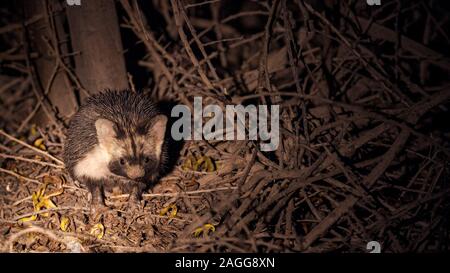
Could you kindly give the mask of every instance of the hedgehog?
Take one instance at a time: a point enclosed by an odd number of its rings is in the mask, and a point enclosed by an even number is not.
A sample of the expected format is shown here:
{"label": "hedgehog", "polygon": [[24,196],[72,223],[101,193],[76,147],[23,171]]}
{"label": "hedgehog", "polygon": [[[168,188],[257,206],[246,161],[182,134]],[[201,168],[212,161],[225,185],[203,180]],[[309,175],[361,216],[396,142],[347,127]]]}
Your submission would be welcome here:
{"label": "hedgehog", "polygon": [[165,139],[166,126],[168,118],[160,112],[155,102],[145,94],[125,90],[115,91],[107,90],[88,98],[75,115],[71,118],[67,132],[63,157],[65,165],[71,177],[87,187],[91,195],[91,208],[94,212],[99,209],[106,209],[104,201],[104,192],[119,188],[122,192],[130,195],[129,202],[140,203],[142,192],[158,180],[165,167],[167,161]]}

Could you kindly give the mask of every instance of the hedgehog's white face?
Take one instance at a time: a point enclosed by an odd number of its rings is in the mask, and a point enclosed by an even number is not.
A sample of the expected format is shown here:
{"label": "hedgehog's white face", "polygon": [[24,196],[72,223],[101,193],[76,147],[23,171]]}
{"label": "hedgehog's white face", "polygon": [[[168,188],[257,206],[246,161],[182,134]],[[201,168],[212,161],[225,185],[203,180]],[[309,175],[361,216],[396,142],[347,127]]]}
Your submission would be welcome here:
{"label": "hedgehog's white face", "polygon": [[158,115],[149,122],[135,126],[131,125],[126,128],[121,128],[113,122],[106,119],[98,119],[95,123],[99,144],[99,148],[104,152],[106,157],[107,167],[111,173],[123,177],[136,181],[142,182],[153,181],[158,173],[159,166],[161,159],[161,154],[167,122],[167,117],[163,115]]}

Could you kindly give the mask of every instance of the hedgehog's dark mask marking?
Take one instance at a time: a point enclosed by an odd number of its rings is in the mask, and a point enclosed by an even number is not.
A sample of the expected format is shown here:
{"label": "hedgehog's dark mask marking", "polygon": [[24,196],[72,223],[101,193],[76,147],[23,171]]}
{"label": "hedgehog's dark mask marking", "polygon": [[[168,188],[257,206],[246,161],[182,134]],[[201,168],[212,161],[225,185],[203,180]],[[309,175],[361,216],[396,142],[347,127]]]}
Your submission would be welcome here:
{"label": "hedgehog's dark mask marking", "polygon": [[150,120],[152,122],[136,124],[137,125],[129,124],[122,127],[112,121],[102,118],[98,119],[95,124],[99,146],[104,149],[109,157],[109,162],[108,167],[111,172],[116,175],[128,178],[135,181],[142,182],[153,180],[156,173],[159,167],[163,142],[167,123],[167,117],[163,115],[159,115]]}

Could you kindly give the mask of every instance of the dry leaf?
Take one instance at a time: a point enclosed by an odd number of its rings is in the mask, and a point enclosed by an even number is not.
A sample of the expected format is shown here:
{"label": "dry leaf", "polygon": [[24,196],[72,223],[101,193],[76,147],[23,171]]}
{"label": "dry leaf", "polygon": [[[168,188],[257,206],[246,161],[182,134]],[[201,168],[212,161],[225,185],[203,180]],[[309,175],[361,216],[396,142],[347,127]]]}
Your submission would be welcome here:
{"label": "dry leaf", "polygon": [[191,154],[185,161],[182,167],[183,170],[186,171],[190,170],[193,171],[198,171],[213,172],[217,169],[214,162],[210,157],[206,156],[201,156],[201,157],[197,159],[193,156]]}
{"label": "dry leaf", "polygon": [[60,229],[63,231],[67,231],[67,230],[69,226],[70,222],[69,218],[68,218],[64,216],[62,216],[60,220]]}
{"label": "dry leaf", "polygon": [[103,224],[100,223],[93,226],[90,231],[90,234],[94,236],[99,239],[102,239],[104,235],[104,228]]}
{"label": "dry leaf", "polygon": [[194,237],[199,237],[202,233],[207,235],[210,232],[215,232],[215,226],[211,224],[206,224],[202,226],[204,227],[200,227],[194,230]]}
{"label": "dry leaf", "polygon": [[160,211],[160,216],[164,216],[165,215],[170,211],[169,218],[175,218],[177,214],[178,209],[176,205],[177,204],[172,204],[164,208]]}
{"label": "dry leaf", "polygon": [[[44,184],[35,192],[32,193],[32,199],[34,212],[38,213],[42,209],[48,209],[57,208],[57,206],[51,201],[51,197],[59,195],[63,193],[63,189],[62,185],[63,181],[61,178],[57,178],[52,176],[47,176],[43,178]],[[44,195],[47,188],[49,184],[58,184],[58,189],[54,192],[47,195]],[[28,217],[23,218],[18,221],[22,222],[27,222],[36,220],[38,215],[36,213],[35,215]],[[44,217],[48,217],[50,213],[46,212],[46,213],[39,214]]]}
{"label": "dry leaf", "polygon": [[43,138],[39,138],[35,140],[33,144],[36,147],[44,151],[48,150],[47,149],[44,143],[44,139]]}

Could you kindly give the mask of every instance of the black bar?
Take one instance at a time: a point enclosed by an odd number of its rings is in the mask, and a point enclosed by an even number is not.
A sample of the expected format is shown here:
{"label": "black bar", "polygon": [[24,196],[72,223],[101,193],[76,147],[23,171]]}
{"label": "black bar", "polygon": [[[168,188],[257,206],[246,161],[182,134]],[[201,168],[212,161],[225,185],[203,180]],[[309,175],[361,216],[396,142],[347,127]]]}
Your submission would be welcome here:
{"label": "black bar", "polygon": [[181,253],[174,254],[154,253],[142,253],[140,254],[0,254],[1,268],[20,268],[21,270],[40,271],[46,268],[52,271],[62,271],[81,272],[97,270],[93,272],[104,272],[108,268],[127,273],[136,272],[274,272],[310,272],[309,269],[331,272],[351,271],[358,272],[374,271],[379,272],[391,272],[395,269],[399,269],[398,272],[405,272],[412,269],[423,269],[427,272],[445,272],[450,255],[446,254],[326,254],[301,254],[297,253],[287,254],[232,254],[228,253],[220,254],[207,253],[203,254]]}

